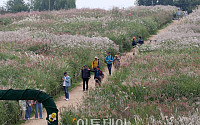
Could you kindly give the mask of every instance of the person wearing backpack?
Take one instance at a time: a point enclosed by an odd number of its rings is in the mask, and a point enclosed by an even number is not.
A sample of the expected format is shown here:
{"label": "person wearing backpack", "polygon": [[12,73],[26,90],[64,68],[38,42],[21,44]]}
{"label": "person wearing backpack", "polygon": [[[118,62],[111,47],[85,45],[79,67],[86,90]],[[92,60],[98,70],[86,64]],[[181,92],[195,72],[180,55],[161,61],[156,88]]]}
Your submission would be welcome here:
{"label": "person wearing backpack", "polygon": [[100,68],[100,62],[97,56],[95,56],[95,59],[92,63],[92,69],[95,70],[98,65]]}
{"label": "person wearing backpack", "polygon": [[90,78],[90,69],[87,68],[87,65],[84,65],[84,69],[83,67],[82,72],[83,86],[83,91],[85,91],[85,82],[86,84],[86,91],[88,91],[88,82]]}
{"label": "person wearing backpack", "polygon": [[107,62],[107,66],[109,71],[109,75],[111,75],[111,70],[112,66],[113,58],[110,52],[108,52],[108,56],[107,54],[105,61]]}
{"label": "person wearing backpack", "polygon": [[144,45],[144,41],[140,35],[139,37],[138,44],[142,45],[143,43]]}
{"label": "person wearing backpack", "polygon": [[96,66],[98,67],[94,70],[91,70],[91,72],[94,72],[95,85],[96,87],[101,86],[101,82],[104,77],[104,75],[102,71],[101,71],[99,66]]}

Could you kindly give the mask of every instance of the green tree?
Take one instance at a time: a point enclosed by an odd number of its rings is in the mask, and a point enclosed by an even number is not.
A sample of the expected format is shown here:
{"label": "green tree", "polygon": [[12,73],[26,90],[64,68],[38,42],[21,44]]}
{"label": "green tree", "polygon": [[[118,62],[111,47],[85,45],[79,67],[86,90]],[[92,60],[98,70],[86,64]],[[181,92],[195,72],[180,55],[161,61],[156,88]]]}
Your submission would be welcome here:
{"label": "green tree", "polygon": [[76,3],[75,5],[76,1],[74,0],[34,0],[34,10],[41,10],[39,11],[49,10],[50,7],[50,10],[56,9],[55,10],[65,9],[76,8]]}
{"label": "green tree", "polygon": [[173,5],[174,4],[174,0],[158,0],[157,3],[157,4],[162,5]]}
{"label": "green tree", "polygon": [[138,5],[142,5],[147,6],[155,5],[155,3],[153,3],[157,1],[155,0],[137,0]]}
{"label": "green tree", "polygon": [[181,8],[181,9],[186,10],[189,12],[192,12],[192,8],[193,9],[198,5],[200,5],[200,0],[137,0],[137,4],[140,5],[148,6],[155,5],[174,5]]}
{"label": "green tree", "polygon": [[6,5],[6,7],[8,11],[8,12],[15,13],[23,11],[28,11],[29,9],[27,4],[25,4],[24,0],[9,0]]}
{"label": "green tree", "polygon": [[2,7],[0,7],[0,14],[5,14],[6,12],[6,8]]}
{"label": "green tree", "polygon": [[48,9],[53,10],[54,8],[54,4],[55,0],[34,0],[33,4],[34,2],[34,10],[39,10],[41,11],[50,10]]}

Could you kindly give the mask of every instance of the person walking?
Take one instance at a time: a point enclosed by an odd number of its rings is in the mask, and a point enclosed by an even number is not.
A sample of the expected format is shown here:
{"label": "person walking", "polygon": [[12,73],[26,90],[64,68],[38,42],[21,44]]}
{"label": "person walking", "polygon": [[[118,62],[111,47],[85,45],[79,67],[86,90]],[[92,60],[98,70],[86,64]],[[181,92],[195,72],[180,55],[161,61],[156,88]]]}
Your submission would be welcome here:
{"label": "person walking", "polygon": [[185,18],[188,14],[187,10],[184,10],[183,13],[183,14]]}
{"label": "person walking", "polygon": [[36,99],[35,104],[35,119],[38,119],[38,108],[39,110],[39,118],[42,119],[43,119],[42,112],[42,103],[39,103]]}
{"label": "person walking", "polygon": [[67,102],[69,99],[69,88],[71,85],[70,76],[68,76],[67,72],[64,72],[64,78],[62,79],[63,81],[63,86],[65,94],[66,100]]}
{"label": "person walking", "polygon": [[110,52],[108,52],[108,56],[107,54],[105,61],[107,62],[107,66],[109,71],[109,75],[111,75],[111,70],[112,66],[113,58]]}
{"label": "person walking", "polygon": [[178,11],[176,13],[176,19],[179,20],[180,19],[182,15],[182,12],[179,8]]}
{"label": "person walking", "polygon": [[101,82],[104,77],[104,75],[102,71],[101,71],[99,66],[96,66],[98,67],[94,70],[91,70],[91,72],[94,72],[95,85],[96,87],[101,86]]}
{"label": "person walking", "polygon": [[25,116],[27,120],[30,120],[31,114],[32,100],[26,100],[26,112]]}
{"label": "person walking", "polygon": [[19,103],[20,109],[22,112],[22,120],[26,120],[25,113],[26,115],[26,100],[19,100]]}
{"label": "person walking", "polygon": [[139,36],[138,43],[139,44],[141,45],[144,44],[144,41],[141,36]]}
{"label": "person walking", "polygon": [[115,69],[119,69],[120,67],[120,58],[119,60],[118,55],[115,55],[115,57],[113,61],[113,64]]}
{"label": "person walking", "polygon": [[100,68],[100,62],[97,56],[95,56],[95,59],[92,63],[92,69],[95,70],[98,65]]}
{"label": "person walking", "polygon": [[86,85],[86,91],[88,91],[88,82],[90,78],[90,69],[87,68],[87,65],[84,65],[84,67],[82,71],[83,87],[83,91],[85,91],[85,83]]}
{"label": "person walking", "polygon": [[133,37],[132,44],[133,48],[135,48],[137,44],[135,40],[135,37]]}
{"label": "person walking", "polygon": [[133,37],[132,45],[133,47],[133,55],[135,55],[135,49],[137,44],[135,40],[135,37]]}

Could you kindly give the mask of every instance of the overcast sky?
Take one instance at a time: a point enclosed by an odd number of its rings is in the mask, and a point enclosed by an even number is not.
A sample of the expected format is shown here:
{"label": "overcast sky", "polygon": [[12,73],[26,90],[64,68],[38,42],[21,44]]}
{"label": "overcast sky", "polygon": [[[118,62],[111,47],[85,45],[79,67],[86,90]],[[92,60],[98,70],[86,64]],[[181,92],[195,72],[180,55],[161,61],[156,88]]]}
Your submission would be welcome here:
{"label": "overcast sky", "polygon": [[[125,8],[127,7],[134,6],[135,0],[76,0],[76,4],[77,8],[97,8],[106,9],[110,9],[115,6],[115,7],[119,7],[120,8],[125,7]],[[2,6],[9,0],[0,0],[0,6]],[[27,1],[29,0],[24,0]]]}

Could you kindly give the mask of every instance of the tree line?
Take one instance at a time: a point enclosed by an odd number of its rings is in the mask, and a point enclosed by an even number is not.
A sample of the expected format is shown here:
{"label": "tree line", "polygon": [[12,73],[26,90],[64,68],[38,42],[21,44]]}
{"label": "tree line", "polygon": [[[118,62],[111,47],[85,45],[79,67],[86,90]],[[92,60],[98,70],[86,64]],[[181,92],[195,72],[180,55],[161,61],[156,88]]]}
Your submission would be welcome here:
{"label": "tree line", "polygon": [[193,9],[198,5],[200,5],[200,0],[137,0],[137,4],[140,5],[148,6],[161,5],[170,5],[179,7],[183,10],[187,10],[188,12],[192,12],[192,8]]}
{"label": "tree line", "polygon": [[29,0],[28,4],[27,2],[26,4],[24,0],[8,0],[5,6],[6,7],[0,7],[0,13],[2,14],[6,12],[15,13],[23,11],[37,10],[41,11],[50,10],[54,10],[67,9],[65,10],[72,8],[76,8],[76,0]]}

